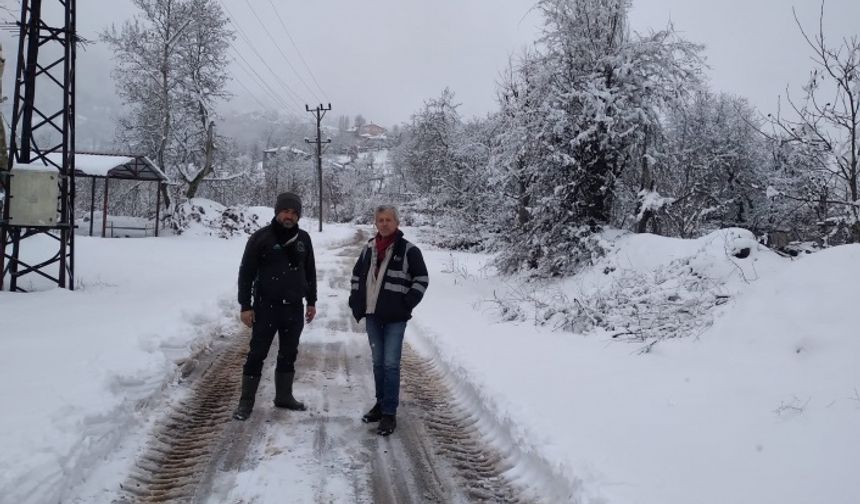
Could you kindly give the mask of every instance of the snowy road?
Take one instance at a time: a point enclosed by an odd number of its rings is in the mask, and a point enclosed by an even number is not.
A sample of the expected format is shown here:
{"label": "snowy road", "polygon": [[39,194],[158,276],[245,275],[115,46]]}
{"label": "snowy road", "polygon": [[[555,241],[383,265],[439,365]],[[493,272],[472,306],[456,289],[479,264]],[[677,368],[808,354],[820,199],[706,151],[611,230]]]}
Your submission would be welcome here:
{"label": "snowy road", "polygon": [[484,444],[477,417],[455,400],[439,368],[406,344],[403,361],[403,393],[396,434],[386,438],[375,435],[375,425],[362,424],[359,417],[372,404],[373,388],[369,349],[362,327],[354,324],[346,304],[351,265],[363,240],[360,234],[337,250],[319,254],[318,269],[321,295],[318,318],[303,333],[297,365],[296,396],[308,405],[308,412],[292,412],[272,407],[275,346],[271,350],[252,417],[246,422],[231,421],[230,413],[238,398],[240,374],[248,336],[213,344],[208,354],[197,356],[187,374],[188,397],[173,402],[126,482],[118,502],[278,503],[285,502],[366,503],[449,502],[525,502],[503,474],[511,465]]}
{"label": "snowy road", "polygon": [[[495,272],[491,255],[437,249],[422,229],[405,229],[423,249],[432,284],[407,329],[403,376],[404,402],[394,438],[380,439],[358,419],[372,401],[367,338],[346,313],[348,272],[360,241],[355,226],[333,225],[314,235],[320,275],[319,319],[306,327],[300,349],[297,394],[311,409],[301,415],[272,408],[271,367],[267,368],[256,412],[247,424],[231,421],[248,333],[236,322],[235,271],[246,240],[216,238],[208,228],[170,239],[112,240],[79,237],[78,289],[0,294],[0,395],[9,406],[0,417],[0,504],[140,502],[264,502],[505,501],[653,504],[751,502],[855,504],[860,501],[855,468],[860,465],[858,339],[848,314],[857,310],[860,256],[858,245],[836,247],[789,262],[761,248],[743,261],[726,252],[750,236],[746,230],[722,230],[696,240],[679,240],[644,234],[628,235],[615,241],[616,250],[573,279],[523,284]],[[732,294],[733,301],[720,306],[712,327],[698,337],[668,339],[644,355],[602,333],[574,334],[552,328],[560,314],[546,320],[532,299],[562,308],[566,299],[616,300],[611,306],[659,306],[675,291],[689,302],[709,293]],[[504,322],[497,300],[509,300],[518,315],[513,322]],[[680,267],[695,284],[665,282]]]}

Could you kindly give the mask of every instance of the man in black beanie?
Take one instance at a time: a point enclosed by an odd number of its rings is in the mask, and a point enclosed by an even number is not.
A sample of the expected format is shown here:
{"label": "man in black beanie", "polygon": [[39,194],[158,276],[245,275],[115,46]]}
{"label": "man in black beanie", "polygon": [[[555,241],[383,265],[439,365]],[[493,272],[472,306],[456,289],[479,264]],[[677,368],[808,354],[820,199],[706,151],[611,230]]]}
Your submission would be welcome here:
{"label": "man in black beanie", "polygon": [[[252,411],[263,365],[276,332],[279,336],[279,348],[275,372],[275,406],[295,410],[305,410],[305,405],[294,398],[292,392],[299,339],[305,322],[310,323],[316,315],[315,303],[317,299],[316,270],[312,244],[308,233],[298,227],[302,206],[300,196],[286,191],[277,197],[274,217],[270,224],[255,232],[248,240],[239,270],[238,287],[238,300],[241,307],[241,321],[252,330],[250,348],[243,371],[241,400],[232,417],[238,420],[246,420]],[[308,305],[304,310],[303,297]]]}

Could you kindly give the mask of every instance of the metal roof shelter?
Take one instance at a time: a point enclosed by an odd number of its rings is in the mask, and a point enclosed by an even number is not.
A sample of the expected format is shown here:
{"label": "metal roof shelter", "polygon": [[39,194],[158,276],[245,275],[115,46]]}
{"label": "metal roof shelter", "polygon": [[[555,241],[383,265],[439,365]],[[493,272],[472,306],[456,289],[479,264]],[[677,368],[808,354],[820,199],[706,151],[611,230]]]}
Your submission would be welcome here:
{"label": "metal roof shelter", "polygon": [[[110,179],[157,182],[155,236],[159,235],[161,194],[162,188],[169,180],[162,170],[153,163],[147,156],[127,154],[88,152],[74,152],[75,177],[91,177],[90,237],[93,235],[93,222],[95,203],[95,183],[97,179],[104,179],[102,231],[101,237],[105,237],[107,225],[109,183]],[[54,156],[50,153],[48,157]]]}

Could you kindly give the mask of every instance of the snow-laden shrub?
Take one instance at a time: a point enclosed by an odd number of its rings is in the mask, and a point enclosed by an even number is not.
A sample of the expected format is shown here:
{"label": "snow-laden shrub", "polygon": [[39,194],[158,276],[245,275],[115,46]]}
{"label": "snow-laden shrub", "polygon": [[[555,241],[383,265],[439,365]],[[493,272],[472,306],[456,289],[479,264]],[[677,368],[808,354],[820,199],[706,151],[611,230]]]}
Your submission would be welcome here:
{"label": "snow-laden shrub", "polygon": [[237,236],[249,235],[267,223],[266,213],[273,210],[263,207],[248,207],[239,205],[227,207],[216,202],[200,198],[194,198],[177,206],[175,210],[169,217],[170,226],[176,234],[189,234],[211,236],[226,238]]}
{"label": "snow-laden shrub", "polygon": [[697,240],[685,241],[689,251],[654,267],[630,266],[629,251],[610,245],[611,252],[583,273],[588,278],[574,287],[559,284],[550,288],[527,281],[510,288],[493,300],[501,318],[507,320],[532,318],[534,323],[577,333],[587,333],[596,329],[603,330],[614,339],[644,343],[646,351],[653,343],[664,339],[698,335],[713,323],[713,309],[727,302],[743,289],[744,285],[757,278],[756,261],[769,251],[758,243],[751,232],[743,229],[733,228],[717,231]]}
{"label": "snow-laden shrub", "polygon": [[260,215],[252,208],[241,206],[226,207],[221,214],[221,220],[219,228],[219,236],[225,238],[241,235],[249,235],[269,222],[265,219],[261,219]]}
{"label": "snow-laden shrub", "polygon": [[[495,246],[499,251],[496,262],[497,267],[504,272],[520,272],[531,277],[549,278],[572,275],[596,263],[606,252],[606,244],[600,236],[600,228],[588,225],[571,226],[560,223],[553,225],[547,224],[552,230],[540,234],[536,233],[526,237],[523,241],[512,241],[510,236],[503,236],[496,240]],[[554,236],[553,240],[545,239],[548,235]]]}

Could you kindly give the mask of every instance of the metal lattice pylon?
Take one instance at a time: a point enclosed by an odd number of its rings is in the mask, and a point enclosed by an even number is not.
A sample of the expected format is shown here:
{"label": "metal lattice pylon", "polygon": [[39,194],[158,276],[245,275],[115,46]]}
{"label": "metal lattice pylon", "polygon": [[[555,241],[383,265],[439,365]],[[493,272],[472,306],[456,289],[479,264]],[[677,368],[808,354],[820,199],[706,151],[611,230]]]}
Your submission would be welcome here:
{"label": "metal lattice pylon", "polygon": [[[74,289],[74,209],[75,187],[74,147],[75,103],[75,63],[76,47],[75,0],[54,0],[43,4],[42,0],[22,0],[21,16],[17,26],[20,38],[18,52],[8,166],[0,166],[0,183],[5,190],[0,221],[0,290],[4,289],[4,278],[8,277],[10,291],[25,291],[18,280],[26,275],[37,275],[55,282],[59,287]],[[10,203],[14,195],[13,166],[39,164],[54,168],[58,171],[59,196],[57,200],[57,218],[51,225],[16,225],[14,216],[10,216]],[[31,262],[21,259],[21,252],[38,236],[49,237],[49,243],[57,242],[57,252],[50,257]],[[51,26],[44,20],[50,17],[62,18],[61,26]]]}

